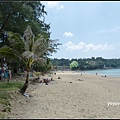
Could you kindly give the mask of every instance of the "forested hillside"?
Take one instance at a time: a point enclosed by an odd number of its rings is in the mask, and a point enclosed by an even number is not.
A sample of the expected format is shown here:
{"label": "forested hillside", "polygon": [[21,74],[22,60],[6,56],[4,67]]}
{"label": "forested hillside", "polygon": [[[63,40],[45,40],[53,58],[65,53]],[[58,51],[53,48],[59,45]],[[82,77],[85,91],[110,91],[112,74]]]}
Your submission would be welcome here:
{"label": "forested hillside", "polygon": [[105,59],[101,57],[96,57],[98,58],[93,57],[91,58],[85,58],[73,59],[69,60],[71,59],[67,59],[61,58],[63,59],[56,59],[58,58],[51,59],[52,64],[55,66],[69,66],[72,61],[77,61],[79,65],[77,69],[84,70],[88,70],[99,69],[103,69],[116,68],[120,68],[120,58],[118,59]]}

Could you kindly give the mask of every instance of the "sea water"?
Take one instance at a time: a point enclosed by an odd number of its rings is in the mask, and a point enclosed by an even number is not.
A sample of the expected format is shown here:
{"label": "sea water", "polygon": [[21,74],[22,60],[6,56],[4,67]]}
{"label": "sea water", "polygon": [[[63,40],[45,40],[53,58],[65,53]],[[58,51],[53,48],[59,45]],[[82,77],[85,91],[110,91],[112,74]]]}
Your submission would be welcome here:
{"label": "sea water", "polygon": [[92,70],[84,71],[84,73],[88,74],[86,73],[91,74],[95,74],[95,76],[97,72],[97,75],[105,76],[106,75],[107,76],[120,77],[120,69],[105,69],[103,70]]}

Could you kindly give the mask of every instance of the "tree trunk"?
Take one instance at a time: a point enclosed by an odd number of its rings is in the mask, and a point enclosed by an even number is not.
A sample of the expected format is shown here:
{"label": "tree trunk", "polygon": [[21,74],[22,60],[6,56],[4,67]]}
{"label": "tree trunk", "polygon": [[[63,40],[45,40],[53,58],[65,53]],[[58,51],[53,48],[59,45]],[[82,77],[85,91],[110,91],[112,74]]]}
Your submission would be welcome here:
{"label": "tree trunk", "polygon": [[20,90],[20,93],[23,95],[28,87],[29,74],[29,70],[27,70],[27,73],[26,80],[23,86]]}

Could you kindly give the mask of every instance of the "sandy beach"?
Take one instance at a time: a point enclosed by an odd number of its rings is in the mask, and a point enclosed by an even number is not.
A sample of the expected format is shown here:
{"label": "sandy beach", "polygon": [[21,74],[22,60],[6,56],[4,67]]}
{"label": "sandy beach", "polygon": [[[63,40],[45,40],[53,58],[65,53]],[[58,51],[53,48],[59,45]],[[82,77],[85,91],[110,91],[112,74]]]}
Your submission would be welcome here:
{"label": "sandy beach", "polygon": [[[51,118],[55,119],[60,118],[77,118],[81,119],[88,118],[120,118],[120,97],[119,93],[120,89],[120,78],[118,77],[112,77],[106,76],[108,77],[97,75],[92,75],[84,73],[81,75],[82,74],[77,72],[71,71],[56,71],[56,74],[47,75],[41,77],[49,78],[53,77],[53,81],[52,81],[47,85],[44,84],[46,83],[39,83],[35,85],[30,84],[26,92],[28,94],[32,96],[30,97],[21,96],[16,90],[17,97],[15,97],[13,93],[11,104],[12,108],[12,112],[8,115],[10,119],[13,118],[28,118],[32,119],[37,118]],[[57,78],[60,77],[60,79]]]}

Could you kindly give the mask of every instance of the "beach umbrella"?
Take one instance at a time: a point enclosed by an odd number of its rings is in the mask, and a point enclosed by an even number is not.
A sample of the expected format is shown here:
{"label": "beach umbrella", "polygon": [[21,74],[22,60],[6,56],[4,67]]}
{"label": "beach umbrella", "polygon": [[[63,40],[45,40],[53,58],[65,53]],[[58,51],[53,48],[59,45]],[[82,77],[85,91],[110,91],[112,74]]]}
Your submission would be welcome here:
{"label": "beach umbrella", "polygon": [[72,69],[73,68],[77,68],[78,66],[78,62],[76,61],[72,61],[70,64],[70,68]]}

